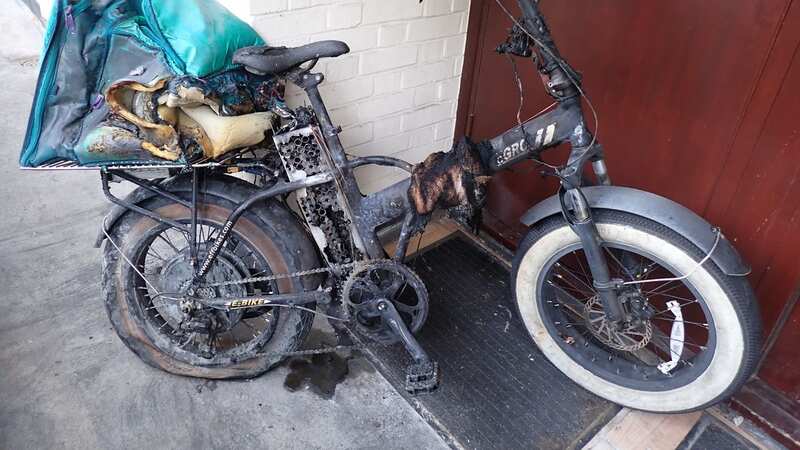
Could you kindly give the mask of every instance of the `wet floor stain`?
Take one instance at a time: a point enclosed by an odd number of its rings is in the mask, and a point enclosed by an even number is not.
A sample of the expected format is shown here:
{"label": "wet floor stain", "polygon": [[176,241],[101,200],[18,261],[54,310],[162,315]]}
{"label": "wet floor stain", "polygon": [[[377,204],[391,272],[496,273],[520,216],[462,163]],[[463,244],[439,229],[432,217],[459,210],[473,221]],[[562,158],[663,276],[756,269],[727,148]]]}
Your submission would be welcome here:
{"label": "wet floor stain", "polygon": [[[336,387],[347,379],[355,378],[365,373],[370,374],[376,370],[360,351],[352,349],[332,353],[289,358],[283,365],[290,370],[284,381],[284,388],[291,392],[295,392],[307,390],[325,399],[330,399],[335,395]],[[330,332],[314,328],[310,332],[303,349],[315,349],[335,346],[338,340]]]}
{"label": "wet floor stain", "polygon": [[350,372],[349,363],[351,358],[346,358],[334,353],[328,353],[290,359],[287,364],[290,372],[285,378],[284,387],[289,391],[294,392],[306,389],[326,399],[330,399],[334,396],[337,385],[344,381]]}

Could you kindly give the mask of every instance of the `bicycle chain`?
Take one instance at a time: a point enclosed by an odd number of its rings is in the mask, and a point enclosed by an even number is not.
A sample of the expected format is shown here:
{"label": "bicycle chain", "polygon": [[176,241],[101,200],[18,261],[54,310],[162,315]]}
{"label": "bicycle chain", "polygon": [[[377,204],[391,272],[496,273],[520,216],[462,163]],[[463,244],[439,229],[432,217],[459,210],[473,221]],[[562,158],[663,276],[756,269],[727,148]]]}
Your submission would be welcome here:
{"label": "bicycle chain", "polygon": [[270,352],[258,353],[259,356],[270,357],[277,357],[281,358],[286,357],[315,355],[333,353],[343,350],[361,350],[367,348],[367,345],[363,343],[359,337],[348,327],[343,328],[354,343],[350,345],[338,345],[323,347],[316,349],[298,350],[286,352]]}
{"label": "bicycle chain", "polygon": [[[221,287],[225,286],[273,281],[280,279],[296,278],[323,273],[333,273],[335,270],[340,272],[357,266],[371,262],[367,260],[350,263],[332,265],[325,267],[290,273],[276,274],[266,276],[246,278],[235,280],[204,284],[200,287]],[[284,358],[282,357],[304,356],[333,353],[342,350],[360,350],[366,347],[352,330],[345,326],[344,329],[355,343],[351,345],[339,345],[324,347],[316,349],[298,350],[286,352],[271,352],[259,353],[259,356]]]}
{"label": "bicycle chain", "polygon": [[289,278],[296,278],[323,273],[330,273],[355,267],[356,265],[368,263],[370,261],[360,261],[351,263],[331,265],[331,266],[290,273],[276,274],[266,276],[245,278],[237,280],[232,280],[220,282],[203,284],[201,287],[220,287],[241,284],[245,284],[263,282]]}

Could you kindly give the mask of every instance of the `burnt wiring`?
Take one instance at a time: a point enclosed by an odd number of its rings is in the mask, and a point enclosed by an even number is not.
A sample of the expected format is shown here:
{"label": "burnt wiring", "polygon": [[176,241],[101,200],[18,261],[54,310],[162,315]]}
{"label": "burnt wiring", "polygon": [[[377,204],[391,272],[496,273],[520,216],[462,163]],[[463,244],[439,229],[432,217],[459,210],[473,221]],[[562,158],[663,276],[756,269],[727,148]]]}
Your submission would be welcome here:
{"label": "burnt wiring", "polygon": [[[521,118],[522,111],[524,104],[524,89],[522,80],[519,74],[516,62],[511,54],[506,54],[511,64],[515,79],[515,83],[518,89],[519,99],[519,103],[516,116],[518,126],[528,146],[532,147],[529,141],[530,135],[525,131],[523,122]],[[557,175],[564,166],[558,166],[552,165],[536,157],[530,157],[531,160],[538,164],[552,169]],[[555,102],[525,121],[530,120],[542,114],[550,109],[558,103]]]}
{"label": "burnt wiring", "polygon": [[[591,148],[596,143],[600,128],[598,113],[590,99],[576,79],[572,75],[573,71],[569,66],[564,59],[554,53],[549,46],[537,38],[526,29],[502,3],[501,0],[495,0],[495,2],[505,15],[512,21],[514,25],[536,44],[537,47],[555,61],[562,70],[567,78],[577,90],[579,94],[586,102],[592,113],[594,124],[594,131],[592,134],[592,139],[588,147]],[[514,62],[513,66],[515,76],[518,82],[517,84],[520,91],[520,105],[523,100],[522,83]],[[542,164],[554,170],[560,170],[561,168],[534,159],[535,162]],[[522,127],[523,134],[527,140],[527,134]],[[518,114],[518,121],[521,122]]]}

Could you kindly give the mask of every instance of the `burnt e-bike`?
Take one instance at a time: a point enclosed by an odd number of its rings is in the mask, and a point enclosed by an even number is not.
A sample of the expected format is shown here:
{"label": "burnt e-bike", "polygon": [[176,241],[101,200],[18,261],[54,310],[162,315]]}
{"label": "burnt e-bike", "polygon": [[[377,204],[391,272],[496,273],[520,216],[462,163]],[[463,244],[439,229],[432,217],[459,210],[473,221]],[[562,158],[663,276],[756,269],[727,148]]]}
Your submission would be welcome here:
{"label": "burnt e-bike", "polygon": [[[512,289],[519,313],[534,342],[554,365],[583,387],[614,402],[638,409],[663,412],[690,411],[719,401],[741,386],[754,370],[761,330],[756,303],[746,277],[748,269],[724,235],[691,211],[667,199],[643,191],[611,185],[600,145],[583,117],[581,77],[560,55],[535,1],[519,0],[522,18],[507,14],[514,24],[507,41],[498,48],[501,53],[534,60],[557,106],[493,139],[475,144],[463,139],[450,153],[436,154],[418,166],[390,157],[348,157],[318,90],[324,75],[312,71],[317,60],[348,53],[347,44],[335,41],[318,42],[296,48],[250,47],[239,50],[233,60],[255,74],[279,76],[305,90],[311,107],[275,110],[281,120],[264,152],[239,152],[215,161],[168,167],[169,177],[145,177],[130,168],[109,166],[101,170],[104,193],[117,205],[106,217],[98,243],[105,241],[103,283],[108,314],[122,341],[149,364],[177,374],[214,379],[258,376],[292,354],[325,351],[371,342],[403,344],[412,359],[407,375],[407,389],[413,393],[432,390],[438,382],[438,368],[414,338],[428,314],[428,295],[422,281],[404,263],[411,236],[421,231],[434,208],[464,209],[479,207],[489,177],[565,142],[572,147],[567,163],[553,169],[561,184],[558,194],[532,207],[521,219],[531,229],[518,248],[513,266]],[[361,195],[353,172],[365,165],[388,166],[409,172],[412,177],[371,195]],[[316,314],[326,316],[341,339],[333,349],[299,350]],[[387,255],[376,232],[393,224],[399,225],[399,239],[393,255]],[[124,200],[112,194],[109,182],[126,180],[140,186]],[[259,177],[257,184],[229,176],[233,172],[248,172]],[[598,182],[589,186],[582,173],[590,164]]]}

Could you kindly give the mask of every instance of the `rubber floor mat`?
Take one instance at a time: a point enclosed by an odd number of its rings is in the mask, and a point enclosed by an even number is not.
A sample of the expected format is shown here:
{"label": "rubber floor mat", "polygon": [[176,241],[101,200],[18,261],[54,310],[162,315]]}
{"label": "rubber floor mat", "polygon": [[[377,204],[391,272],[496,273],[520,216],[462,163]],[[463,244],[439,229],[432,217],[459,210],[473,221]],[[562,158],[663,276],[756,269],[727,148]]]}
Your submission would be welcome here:
{"label": "rubber floor mat", "polygon": [[509,287],[510,272],[466,237],[457,234],[452,238],[423,252],[409,264],[425,282],[430,294],[430,312],[426,323],[417,337],[430,356],[438,362],[441,374],[441,384],[434,393],[410,397],[404,391],[405,369],[410,359],[400,345],[374,348],[372,355],[379,369],[390,382],[453,447],[481,449],[551,449],[580,448],[618,411],[618,407],[586,391],[561,374],[536,348],[516,313]]}
{"label": "rubber floor mat", "polygon": [[680,446],[678,446],[678,450],[715,450],[719,449],[732,450],[755,450],[758,448],[738,435],[730,428],[715,418],[707,414],[704,414],[687,436]]}

